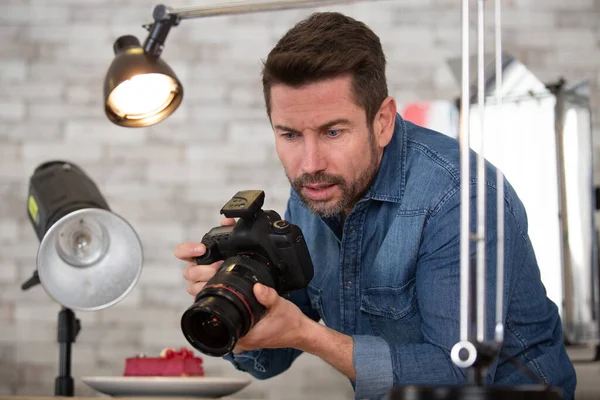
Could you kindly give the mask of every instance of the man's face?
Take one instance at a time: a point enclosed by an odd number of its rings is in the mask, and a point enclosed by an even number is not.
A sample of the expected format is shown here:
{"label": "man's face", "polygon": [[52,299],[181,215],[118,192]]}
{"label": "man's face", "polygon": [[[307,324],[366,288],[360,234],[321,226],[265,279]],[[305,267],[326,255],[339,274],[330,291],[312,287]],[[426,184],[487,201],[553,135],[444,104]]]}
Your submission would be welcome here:
{"label": "man's face", "polygon": [[344,211],[349,212],[353,206],[367,190],[376,175],[383,150],[373,131],[373,126],[367,123],[365,110],[354,102],[351,90],[351,79],[348,75],[295,88],[281,84],[274,85],[271,90],[271,121],[274,129],[277,152],[289,180],[296,191],[314,214],[322,216],[332,216]]}

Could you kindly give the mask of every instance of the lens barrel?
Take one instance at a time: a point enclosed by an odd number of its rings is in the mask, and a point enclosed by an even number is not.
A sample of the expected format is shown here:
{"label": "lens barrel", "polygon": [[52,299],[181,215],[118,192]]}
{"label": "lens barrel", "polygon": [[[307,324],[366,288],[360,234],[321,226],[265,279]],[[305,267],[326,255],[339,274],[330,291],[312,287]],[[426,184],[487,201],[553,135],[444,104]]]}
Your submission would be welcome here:
{"label": "lens barrel", "polygon": [[195,348],[205,354],[213,356],[222,356],[231,352],[240,338],[246,335],[249,331],[263,316],[265,309],[254,296],[253,287],[256,282],[272,287],[276,287],[270,264],[262,259],[252,255],[237,255],[226,260],[215,275],[196,296],[195,303],[184,312],[181,322],[182,331],[190,344]]}

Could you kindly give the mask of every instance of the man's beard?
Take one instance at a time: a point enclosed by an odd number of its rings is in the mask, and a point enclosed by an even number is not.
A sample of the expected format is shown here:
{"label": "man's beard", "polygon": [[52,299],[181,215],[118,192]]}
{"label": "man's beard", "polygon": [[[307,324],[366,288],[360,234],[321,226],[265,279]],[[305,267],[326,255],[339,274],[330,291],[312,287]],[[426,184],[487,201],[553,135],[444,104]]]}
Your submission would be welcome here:
{"label": "man's beard", "polygon": [[[342,176],[325,173],[324,171],[319,171],[313,174],[304,174],[295,179],[288,178],[292,186],[312,213],[321,217],[332,217],[340,213],[346,209],[351,209],[364,195],[376,177],[379,165],[379,155],[374,140],[374,136],[371,134],[371,150],[370,155],[371,159],[367,167],[354,182],[347,182]],[[341,196],[337,202],[313,200],[303,194],[302,189],[305,185],[337,185],[341,192]]]}

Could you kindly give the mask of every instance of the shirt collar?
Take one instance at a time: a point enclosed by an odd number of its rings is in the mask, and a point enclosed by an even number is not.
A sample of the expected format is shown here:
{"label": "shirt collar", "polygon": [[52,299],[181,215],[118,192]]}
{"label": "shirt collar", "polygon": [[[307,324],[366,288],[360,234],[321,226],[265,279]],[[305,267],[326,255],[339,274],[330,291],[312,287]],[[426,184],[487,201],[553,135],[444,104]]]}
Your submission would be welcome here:
{"label": "shirt collar", "polygon": [[366,193],[365,197],[375,200],[400,203],[404,194],[406,175],[407,132],[406,124],[401,116],[397,114],[392,138],[389,144],[385,147],[383,155],[376,178],[370,189]]}

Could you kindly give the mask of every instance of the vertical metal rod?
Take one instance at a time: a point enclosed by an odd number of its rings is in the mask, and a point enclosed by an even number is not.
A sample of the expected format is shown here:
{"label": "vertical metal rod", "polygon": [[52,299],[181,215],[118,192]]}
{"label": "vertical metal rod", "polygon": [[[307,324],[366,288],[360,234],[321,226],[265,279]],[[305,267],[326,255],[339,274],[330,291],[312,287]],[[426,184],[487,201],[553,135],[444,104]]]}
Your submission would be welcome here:
{"label": "vertical metal rod", "polygon": [[469,59],[470,55],[469,44],[469,0],[462,0],[462,80],[461,109],[460,140],[461,175],[461,204],[460,243],[460,341],[469,341],[470,301],[469,297],[470,283],[470,257],[469,253],[470,235],[469,217],[470,173],[469,147],[470,123],[470,86]]}
{"label": "vertical metal rod", "polygon": [[565,173],[566,169],[565,165],[564,146],[564,128],[566,112],[565,108],[564,81],[560,81],[554,93],[556,97],[555,114],[555,132],[556,162],[558,186],[558,209],[560,229],[560,247],[562,263],[563,293],[563,322],[566,327],[572,327],[574,315],[573,275],[571,259],[571,251],[569,241],[568,211]]}
{"label": "vertical metal rod", "polygon": [[[504,336],[503,315],[504,287],[504,176],[501,170],[497,168],[497,260],[496,283],[496,314],[495,341],[502,344]],[[501,0],[495,0],[495,48],[496,88],[495,92],[496,106],[499,113],[502,113],[502,89],[503,81],[502,36]],[[503,132],[503,120],[501,116],[499,120],[501,137]]]}
{"label": "vertical metal rod", "polygon": [[484,10],[484,0],[478,0],[478,26],[477,30],[478,36],[478,106],[480,125],[480,145],[477,157],[477,203],[476,254],[477,266],[476,270],[477,292],[477,341],[481,343],[485,342],[486,336],[486,325],[485,320],[486,312],[486,282],[485,259],[486,251],[485,240],[486,236],[485,231],[485,208],[486,204],[485,191],[486,187],[485,182],[485,160],[484,156],[485,122],[485,96],[484,31],[485,27]]}
{"label": "vertical metal rod", "polygon": [[60,350],[59,373],[60,376],[71,376],[71,365],[70,361],[72,356],[72,348],[71,343],[60,343]]}

